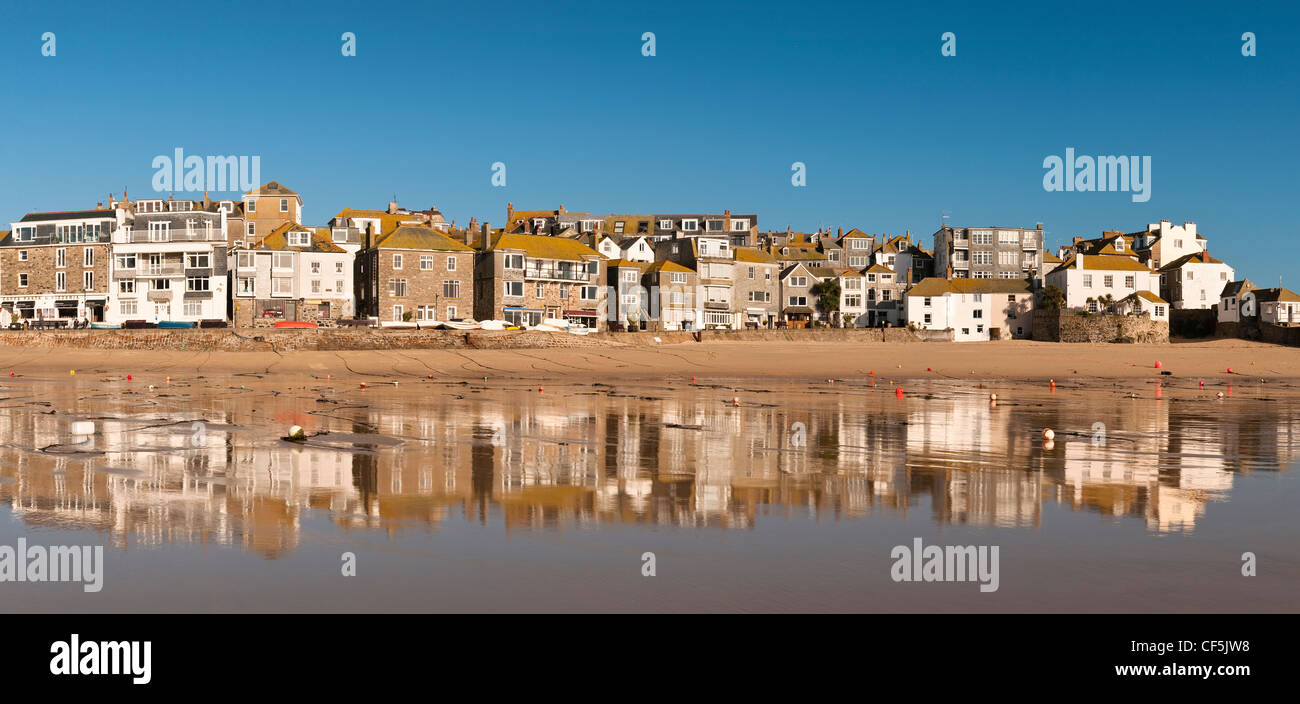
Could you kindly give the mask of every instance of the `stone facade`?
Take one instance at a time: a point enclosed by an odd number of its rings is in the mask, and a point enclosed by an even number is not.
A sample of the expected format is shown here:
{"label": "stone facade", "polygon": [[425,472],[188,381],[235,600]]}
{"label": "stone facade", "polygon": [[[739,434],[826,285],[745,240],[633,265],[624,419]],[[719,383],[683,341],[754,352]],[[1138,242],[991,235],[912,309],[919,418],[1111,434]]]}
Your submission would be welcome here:
{"label": "stone facade", "polygon": [[445,251],[379,247],[361,252],[356,257],[356,278],[358,293],[358,310],[362,315],[378,317],[380,321],[403,322],[407,313],[411,313],[410,322],[457,320],[474,317],[474,251]]}
{"label": "stone facade", "polygon": [[[102,320],[110,289],[108,243],[101,242],[34,245],[22,244],[0,247],[0,289],[4,294],[6,304],[17,304],[19,299],[28,299],[33,302],[43,298],[55,301],[78,301],[81,308],[79,314],[85,314],[92,320]],[[74,317],[74,309],[59,307],[60,314],[66,317]],[[59,273],[63,273],[63,286],[58,285]],[[62,255],[62,266],[58,265]]]}

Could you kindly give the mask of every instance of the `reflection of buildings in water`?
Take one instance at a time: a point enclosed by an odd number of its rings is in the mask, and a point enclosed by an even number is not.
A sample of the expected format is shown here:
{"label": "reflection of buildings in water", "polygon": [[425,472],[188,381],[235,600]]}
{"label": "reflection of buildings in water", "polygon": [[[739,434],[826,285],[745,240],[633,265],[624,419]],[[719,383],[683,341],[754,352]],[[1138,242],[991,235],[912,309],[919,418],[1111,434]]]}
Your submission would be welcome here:
{"label": "reflection of buildings in water", "polygon": [[[863,403],[859,395],[826,402],[801,396],[781,405],[733,407],[709,393],[688,393],[655,400],[612,394],[468,401],[438,396],[358,410],[354,420],[337,410],[328,418],[301,413],[294,399],[268,401],[267,415],[209,411],[206,432],[196,434],[189,422],[98,420],[101,432],[85,448],[102,454],[51,455],[17,449],[67,443],[66,418],[22,408],[0,409],[0,427],[12,448],[0,451],[0,495],[28,523],[87,527],[108,532],[116,543],[208,542],[241,545],[272,557],[298,545],[304,510],[323,509],[340,528],[429,531],[460,511],[467,520],[489,521],[495,511],[508,528],[549,529],[568,524],[615,522],[734,528],[754,526],[760,511],[817,518],[905,512],[928,495],[936,522],[1035,527],[1041,520],[1041,503],[1049,498],[1100,513],[1144,518],[1155,531],[1191,530],[1209,502],[1231,491],[1235,472],[1289,464],[1300,436],[1300,420],[1260,421],[1259,413],[1206,415],[1199,409],[1171,415],[1172,403],[1091,401],[1054,409],[1033,404],[990,406],[980,394],[941,395],[905,405]],[[335,447],[296,446],[271,437],[257,417],[296,422],[336,433]],[[1108,425],[1107,444],[1094,446],[1087,437],[1059,436],[1055,451],[1044,450],[1035,430],[1044,426],[1086,429],[1094,416]],[[188,417],[218,404],[193,402],[183,412]]]}

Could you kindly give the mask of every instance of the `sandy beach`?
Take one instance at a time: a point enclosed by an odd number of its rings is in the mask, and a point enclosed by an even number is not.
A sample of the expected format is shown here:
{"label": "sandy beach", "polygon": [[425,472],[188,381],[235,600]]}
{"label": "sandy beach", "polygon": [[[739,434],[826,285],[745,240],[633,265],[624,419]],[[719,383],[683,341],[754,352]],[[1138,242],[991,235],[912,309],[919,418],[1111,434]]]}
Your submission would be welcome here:
{"label": "sandy beach", "polygon": [[467,379],[508,376],[515,379],[572,381],[582,379],[653,381],[663,379],[842,379],[874,376],[891,379],[943,378],[1020,380],[1086,378],[1114,379],[1171,377],[1229,380],[1232,376],[1269,379],[1300,378],[1300,349],[1232,339],[1153,345],[1070,344],[1021,341],[980,343],[854,344],[817,342],[731,342],[551,349],[442,349],[264,352],[174,351],[0,348],[0,376],[11,370],[15,375],[90,374],[162,374],[176,377],[233,374],[277,375],[306,373],[354,380],[420,378]]}

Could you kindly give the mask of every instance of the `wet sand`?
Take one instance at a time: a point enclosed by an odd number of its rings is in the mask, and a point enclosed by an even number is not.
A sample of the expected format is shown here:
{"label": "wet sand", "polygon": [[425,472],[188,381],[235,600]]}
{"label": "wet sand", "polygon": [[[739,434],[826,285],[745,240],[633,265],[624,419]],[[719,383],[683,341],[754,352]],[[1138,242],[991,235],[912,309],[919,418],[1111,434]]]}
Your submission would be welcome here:
{"label": "wet sand", "polygon": [[461,349],[263,352],[163,351],[0,348],[0,379],[10,370],[19,375],[67,374],[69,370],[100,374],[159,374],[175,376],[317,374],[352,381],[412,378],[473,379],[485,376],[533,380],[573,380],[754,379],[817,380],[874,377],[880,379],[1065,380],[1076,379],[1300,379],[1300,349],[1242,340],[1226,339],[1161,345],[1071,344],[1030,342],[874,344],[750,342],[684,343],[671,345],[551,349],[467,350]]}

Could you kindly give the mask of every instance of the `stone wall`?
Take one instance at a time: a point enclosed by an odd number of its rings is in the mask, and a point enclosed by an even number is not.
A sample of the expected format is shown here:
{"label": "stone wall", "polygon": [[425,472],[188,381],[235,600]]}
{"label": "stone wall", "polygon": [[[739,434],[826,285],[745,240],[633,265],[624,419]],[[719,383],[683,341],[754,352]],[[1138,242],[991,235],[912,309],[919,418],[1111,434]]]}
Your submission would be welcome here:
{"label": "stone wall", "polygon": [[1096,314],[1084,316],[1072,311],[1063,312],[1053,309],[1040,309],[1034,311],[1033,324],[1033,339],[1037,341],[1060,342],[1090,342],[1168,343],[1169,337],[1169,324],[1162,321],[1153,321],[1147,316],[1134,316],[1103,314]]}
{"label": "stone wall", "polygon": [[348,329],[280,330],[157,329],[117,330],[0,331],[0,347],[9,347],[256,352],[260,351],[402,349],[474,348],[512,349],[589,347],[615,344],[597,337],[538,331],[491,331]]}

